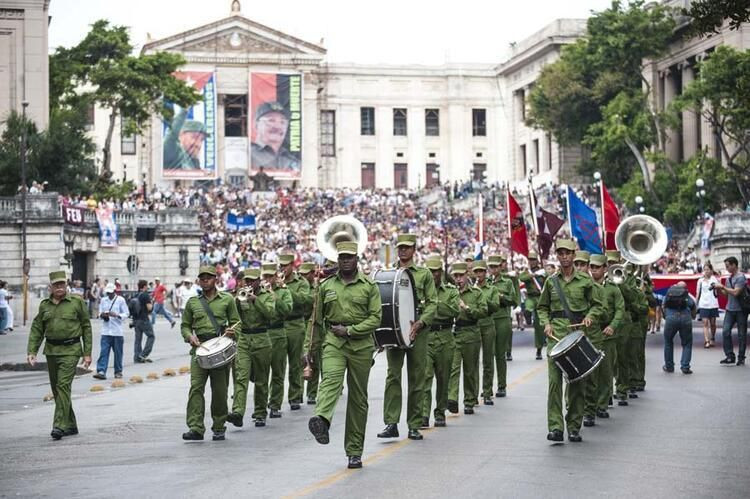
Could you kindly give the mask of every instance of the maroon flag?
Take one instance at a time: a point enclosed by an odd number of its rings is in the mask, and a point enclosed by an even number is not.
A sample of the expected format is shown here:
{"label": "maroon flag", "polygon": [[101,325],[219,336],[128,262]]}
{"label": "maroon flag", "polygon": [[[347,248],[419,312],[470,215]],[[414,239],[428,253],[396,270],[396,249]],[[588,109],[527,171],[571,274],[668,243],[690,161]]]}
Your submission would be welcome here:
{"label": "maroon flag", "polygon": [[537,218],[538,234],[538,243],[542,259],[548,258],[554,238],[557,233],[564,224],[563,220],[555,215],[540,207]]}
{"label": "maroon flag", "polygon": [[529,251],[528,246],[528,241],[526,227],[523,218],[523,211],[508,189],[507,196],[508,222],[509,228],[511,251],[528,256]]}

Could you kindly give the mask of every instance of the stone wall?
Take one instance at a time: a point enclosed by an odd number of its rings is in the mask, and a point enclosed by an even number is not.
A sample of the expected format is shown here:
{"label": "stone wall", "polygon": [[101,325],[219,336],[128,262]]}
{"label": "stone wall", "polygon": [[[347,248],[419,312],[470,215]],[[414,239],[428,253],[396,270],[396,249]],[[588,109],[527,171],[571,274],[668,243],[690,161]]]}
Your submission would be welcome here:
{"label": "stone wall", "polygon": [[[750,270],[750,229],[750,213],[737,210],[726,210],[716,214],[713,231],[710,238],[711,250],[710,259],[715,268],[724,271],[723,260],[730,256],[736,257],[740,262],[741,270],[746,272]],[[745,254],[745,262],[743,267],[743,250]]]}

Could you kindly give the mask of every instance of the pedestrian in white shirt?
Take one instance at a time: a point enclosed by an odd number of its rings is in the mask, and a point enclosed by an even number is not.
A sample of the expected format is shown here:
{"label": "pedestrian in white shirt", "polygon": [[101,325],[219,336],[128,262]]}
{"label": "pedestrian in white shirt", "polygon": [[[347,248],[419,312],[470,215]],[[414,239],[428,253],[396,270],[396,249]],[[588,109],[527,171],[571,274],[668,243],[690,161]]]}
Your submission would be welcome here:
{"label": "pedestrian in white shirt", "polygon": [[698,312],[703,323],[704,343],[704,348],[709,348],[713,347],[715,343],[716,325],[716,319],[719,314],[719,305],[715,287],[720,281],[715,277],[713,268],[711,264],[707,262],[704,266],[704,272],[702,278],[698,281],[697,292]]}
{"label": "pedestrian in white shirt", "polygon": [[187,301],[192,297],[198,295],[197,288],[190,279],[185,279],[183,285],[180,289],[180,306],[181,316],[183,312],[184,313]]}
{"label": "pedestrian in white shirt", "polygon": [[102,326],[100,344],[100,353],[97,363],[96,373],[93,378],[105,380],[109,361],[110,350],[114,351],[114,378],[122,378],[123,364],[122,366],[124,337],[123,330],[123,322],[130,314],[129,310],[124,298],[115,293],[116,289],[114,283],[109,283],[105,288],[105,296],[101,298],[99,309],[99,317],[103,321]]}

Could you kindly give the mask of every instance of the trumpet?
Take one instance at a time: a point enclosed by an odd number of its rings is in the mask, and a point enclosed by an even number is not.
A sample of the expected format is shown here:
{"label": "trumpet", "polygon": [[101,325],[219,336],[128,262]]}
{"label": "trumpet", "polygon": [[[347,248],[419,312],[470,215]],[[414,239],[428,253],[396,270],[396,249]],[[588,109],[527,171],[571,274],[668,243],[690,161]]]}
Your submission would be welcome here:
{"label": "trumpet", "polygon": [[248,286],[249,287],[244,287],[237,290],[236,297],[237,300],[241,302],[246,302],[248,301],[250,296],[254,295],[254,291],[252,287]]}

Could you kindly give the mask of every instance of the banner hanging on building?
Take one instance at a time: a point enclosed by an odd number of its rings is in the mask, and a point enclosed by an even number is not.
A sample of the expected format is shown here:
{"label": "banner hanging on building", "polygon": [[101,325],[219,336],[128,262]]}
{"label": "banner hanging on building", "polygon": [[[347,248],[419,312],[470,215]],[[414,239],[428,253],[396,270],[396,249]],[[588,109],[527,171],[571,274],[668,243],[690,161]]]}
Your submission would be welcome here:
{"label": "banner hanging on building", "polygon": [[256,222],[255,215],[239,215],[231,213],[227,213],[226,227],[228,231],[237,231],[256,230]]}
{"label": "banner hanging on building", "polygon": [[183,108],[171,103],[165,103],[165,106],[171,107],[174,114],[171,122],[164,122],[162,133],[163,142],[162,153],[163,177],[173,179],[212,179],[216,177],[216,108],[216,78],[213,72],[175,72],[174,77],[190,84],[203,95],[203,100],[188,108]]}
{"label": "banner hanging on building", "polygon": [[74,206],[70,206],[64,205],[62,208],[64,223],[78,226],[83,225],[84,212],[82,208]]}
{"label": "banner hanging on building", "polygon": [[103,207],[95,210],[100,232],[100,247],[117,247],[119,235],[115,219],[115,214],[111,208]]}
{"label": "banner hanging on building", "polygon": [[262,167],[265,173],[277,178],[286,179],[296,179],[300,177],[302,155],[302,74],[250,73],[250,86],[250,135],[251,175],[258,173]]}

